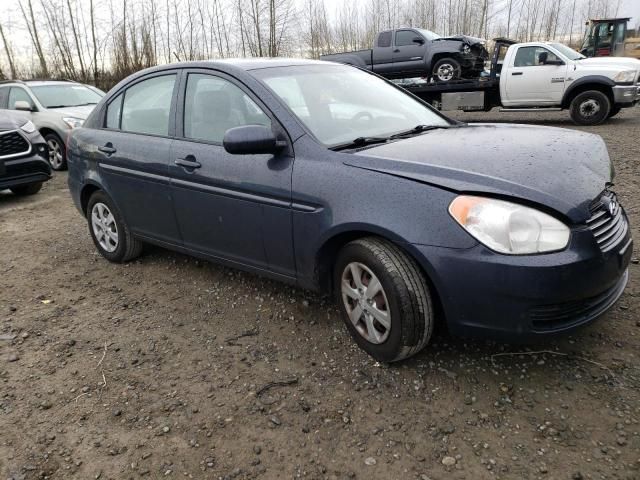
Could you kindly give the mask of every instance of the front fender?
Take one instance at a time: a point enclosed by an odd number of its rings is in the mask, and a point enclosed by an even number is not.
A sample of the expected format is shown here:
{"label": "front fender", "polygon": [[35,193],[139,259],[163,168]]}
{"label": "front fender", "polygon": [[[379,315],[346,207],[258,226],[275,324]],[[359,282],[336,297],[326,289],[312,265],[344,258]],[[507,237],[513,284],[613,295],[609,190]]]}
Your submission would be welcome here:
{"label": "front fender", "polygon": [[572,82],[570,86],[565,91],[562,101],[562,106],[567,108],[573,96],[573,95],[578,88],[588,85],[601,86],[608,88],[615,86],[616,84],[613,80],[608,77],[600,75],[587,75]]}

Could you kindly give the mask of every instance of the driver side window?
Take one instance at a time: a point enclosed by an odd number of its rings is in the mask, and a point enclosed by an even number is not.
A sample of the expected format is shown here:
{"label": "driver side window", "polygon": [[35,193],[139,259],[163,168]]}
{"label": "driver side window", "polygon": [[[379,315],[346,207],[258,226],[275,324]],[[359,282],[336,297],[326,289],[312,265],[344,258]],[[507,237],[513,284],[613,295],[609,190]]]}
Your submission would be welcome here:
{"label": "driver side window", "polygon": [[554,53],[543,47],[534,46],[530,47],[520,47],[516,53],[514,63],[514,67],[527,67],[544,65],[549,61],[556,61],[560,60]]}
{"label": "driver side window", "polygon": [[27,92],[23,89],[19,87],[12,87],[9,92],[8,101],[8,109],[15,109],[15,103],[18,101],[26,101],[33,109],[33,102],[31,98]]}

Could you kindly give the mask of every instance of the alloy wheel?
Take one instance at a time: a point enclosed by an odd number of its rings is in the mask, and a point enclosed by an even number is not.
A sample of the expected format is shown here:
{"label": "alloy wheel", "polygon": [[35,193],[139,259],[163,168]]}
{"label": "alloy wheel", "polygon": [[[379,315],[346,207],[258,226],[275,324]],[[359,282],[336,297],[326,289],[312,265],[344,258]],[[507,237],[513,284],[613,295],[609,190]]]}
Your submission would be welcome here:
{"label": "alloy wheel", "polygon": [[358,262],[351,262],[345,268],[341,277],[341,293],[345,308],[351,322],[360,335],[368,341],[374,344],[380,344],[386,341],[391,331],[391,314],[386,293],[379,279],[366,265]]}
{"label": "alloy wheel", "polygon": [[448,81],[452,80],[455,76],[456,70],[455,66],[449,63],[444,63],[438,67],[436,71],[436,75],[440,81]]}
{"label": "alloy wheel", "polygon": [[62,147],[58,141],[54,139],[49,139],[47,142],[49,154],[49,162],[54,169],[58,169],[63,165],[63,160]]}
{"label": "alloy wheel", "polygon": [[91,216],[91,223],[93,232],[96,239],[99,244],[105,251],[110,253],[115,251],[118,246],[118,231],[114,216],[109,209],[104,203],[99,202],[93,205]]}

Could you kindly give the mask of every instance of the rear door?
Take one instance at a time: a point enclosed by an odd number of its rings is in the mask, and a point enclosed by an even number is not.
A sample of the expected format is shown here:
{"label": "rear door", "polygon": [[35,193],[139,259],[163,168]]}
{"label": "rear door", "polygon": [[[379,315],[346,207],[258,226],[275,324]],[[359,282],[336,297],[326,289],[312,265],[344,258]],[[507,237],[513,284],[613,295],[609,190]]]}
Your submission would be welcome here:
{"label": "rear door", "polygon": [[419,33],[414,30],[409,29],[395,30],[394,41],[393,59],[394,65],[394,71],[405,70],[409,72],[418,72],[424,70],[424,54],[426,49],[424,44],[414,42],[414,39],[423,37]]}
{"label": "rear door", "polygon": [[174,114],[178,71],[162,71],[143,77],[118,95],[107,105],[103,129],[92,130],[92,143],[96,145],[95,155],[103,185],[122,213],[130,229],[139,236],[170,244],[181,244],[171,202],[168,169],[169,155],[173,134],[175,130]]}
{"label": "rear door", "polygon": [[255,124],[269,126],[276,132],[283,131],[271,113],[246,87],[233,78],[221,73],[208,70],[191,69],[183,71],[183,84],[178,101],[178,137],[173,143],[169,168],[172,186],[173,205],[185,247],[210,256],[292,277],[295,273],[292,238],[291,177],[293,158],[288,149],[276,155],[234,155],[227,153],[222,144],[225,132],[230,128]]}
{"label": "rear door", "polygon": [[502,75],[507,74],[505,95],[509,105],[553,106],[561,103],[565,87],[567,64],[557,65],[544,64],[545,60],[561,60],[557,55],[547,48],[542,46],[523,46],[518,48],[512,58],[507,72],[503,71]]}
{"label": "rear door", "polygon": [[376,39],[376,43],[373,48],[372,53],[373,66],[372,68],[375,72],[383,74],[393,71],[393,48],[392,44],[393,40],[393,31],[385,31],[380,33],[379,33]]}

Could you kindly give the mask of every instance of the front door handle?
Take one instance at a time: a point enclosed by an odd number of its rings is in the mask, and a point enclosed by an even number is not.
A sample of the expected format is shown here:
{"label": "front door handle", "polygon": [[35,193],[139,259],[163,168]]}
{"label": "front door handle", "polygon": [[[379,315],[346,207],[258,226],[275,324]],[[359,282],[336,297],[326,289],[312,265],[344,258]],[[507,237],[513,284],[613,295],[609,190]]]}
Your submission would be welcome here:
{"label": "front door handle", "polygon": [[187,157],[181,158],[176,159],[174,163],[179,166],[181,166],[187,169],[193,170],[201,167],[201,163],[199,163],[193,155],[188,155]]}
{"label": "front door handle", "polygon": [[523,72],[512,72],[512,75],[515,76],[519,76],[523,75]]}
{"label": "front door handle", "polygon": [[395,53],[399,53],[400,51],[400,49],[394,49],[393,52]]}
{"label": "front door handle", "polygon": [[112,154],[116,153],[117,149],[113,147],[113,145],[109,142],[103,146],[99,147],[98,148],[99,151],[106,154],[108,156],[112,155]]}

